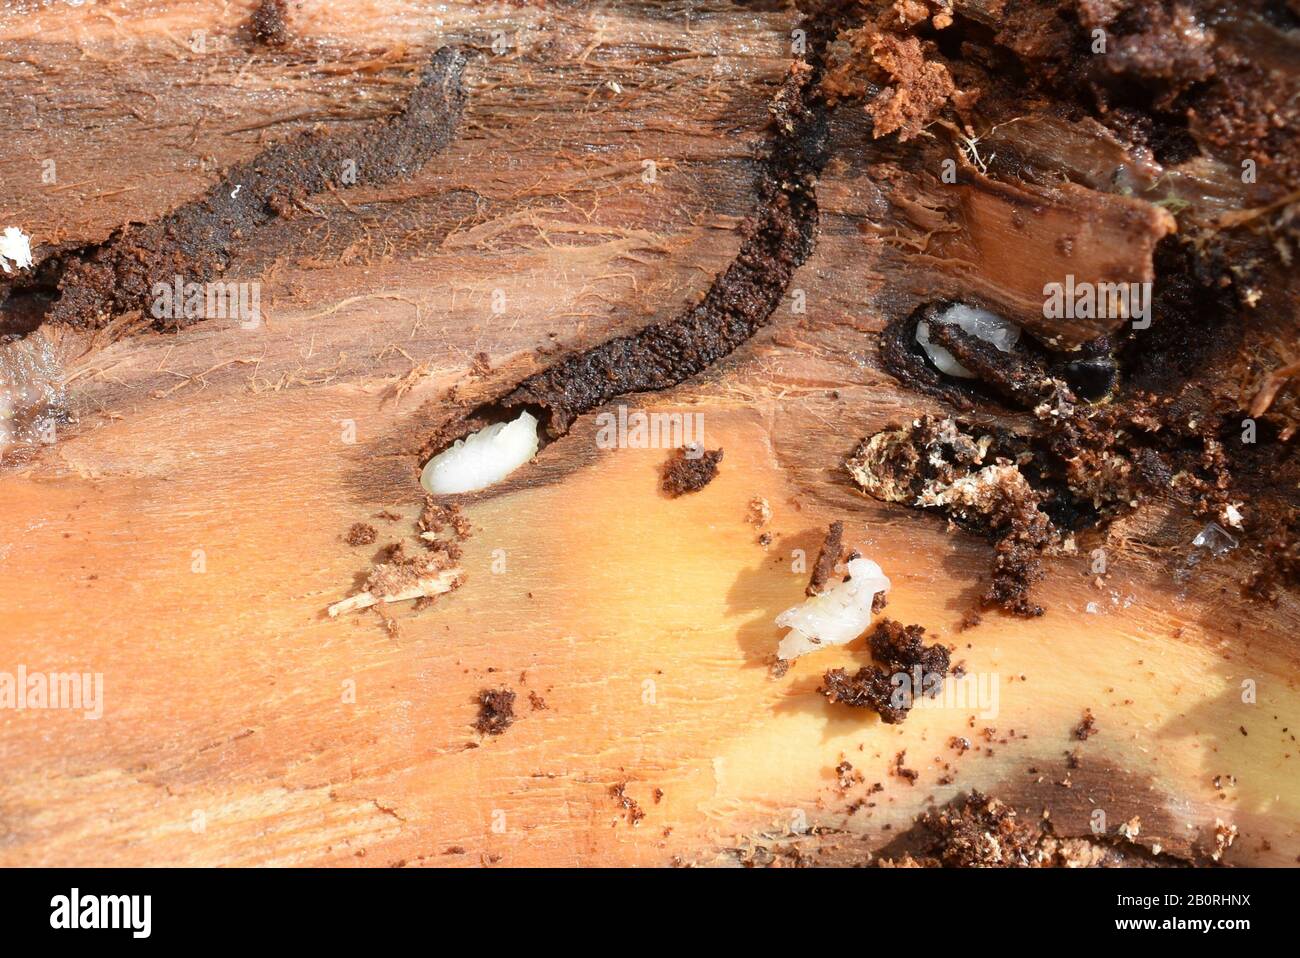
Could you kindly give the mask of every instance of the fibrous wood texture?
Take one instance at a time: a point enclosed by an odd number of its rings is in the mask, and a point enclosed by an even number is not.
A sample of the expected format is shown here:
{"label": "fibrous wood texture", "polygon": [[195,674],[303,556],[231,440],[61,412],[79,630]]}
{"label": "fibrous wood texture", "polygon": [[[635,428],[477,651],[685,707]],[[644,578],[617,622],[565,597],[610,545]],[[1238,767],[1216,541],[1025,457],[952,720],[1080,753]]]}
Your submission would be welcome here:
{"label": "fibrous wood texture", "polygon": [[[1072,836],[1141,818],[1138,843],[1168,858],[1194,858],[1220,821],[1240,830],[1226,861],[1279,866],[1300,856],[1294,595],[1271,605],[1242,598],[1231,557],[1178,575],[1203,524],[1154,502],[1112,528],[1112,559],[1100,580],[1087,553],[1051,558],[1041,619],[988,614],[976,629],[957,630],[988,572],[989,542],[949,530],[942,519],[863,496],[842,466],[864,435],[949,407],[900,383],[882,367],[878,336],[892,318],[957,287],[979,231],[953,236],[927,198],[939,173],[910,170],[895,140],[874,140],[860,105],[837,110],[818,192],[819,240],[764,330],[730,357],[676,389],[619,400],[634,409],[703,415],[706,447],[726,450],[717,478],[703,490],[671,500],[658,489],[665,449],[602,448],[593,411],[503,485],[465,501],[464,585],[427,607],[329,618],[326,607],[358,589],[381,546],[412,537],[422,505],[418,453],[455,411],[490,402],[559,357],[674,316],[698,301],[740,248],[773,98],[790,72],[794,10],[724,3],[504,5],[341,2],[292,4],[287,45],[266,48],[246,36],[251,3],[113,1],[79,6],[20,4],[0,13],[0,226],[19,225],[44,247],[98,243],[123,224],[148,222],[205,192],[218,172],[302,130],[346,129],[398,110],[434,49],[452,43],[478,52],[465,71],[466,107],[457,136],[413,176],[316,194],[238,249],[228,276],[260,282],[264,322],[203,321],[162,333],[128,315],[96,330],[44,324],[0,348],[60,413],[52,441],[10,446],[0,467],[0,670],[103,673],[103,718],[56,710],[0,709],[0,864],[539,865],[730,863],[795,845],[812,861],[863,862],[925,809],[977,787]],[[896,727],[817,695],[823,670],[866,662],[862,648],[825,650],[772,678],[776,614],[800,601],[828,522],[892,578],[888,615],[939,635],[969,672],[997,681],[997,706],[920,709]],[[1075,158],[1115,148],[1086,121],[1055,118],[1016,143]],[[516,722],[498,736],[475,731],[481,689],[514,689]],[[970,158],[960,154],[964,181],[954,201],[998,212]],[[761,528],[747,520],[754,497],[767,499],[773,517]],[[356,522],[375,526],[374,544],[344,542]],[[1073,737],[1086,709],[1096,716],[1096,735]],[[978,409],[983,421],[1016,422],[1018,414]],[[1104,207],[1115,218],[1136,202],[1115,196]],[[1221,212],[1251,207],[1249,197],[1228,196]],[[1186,170],[1167,183],[1171,196],[1193,179]],[[844,760],[864,777],[841,785]],[[915,782],[895,773],[901,751]]]}

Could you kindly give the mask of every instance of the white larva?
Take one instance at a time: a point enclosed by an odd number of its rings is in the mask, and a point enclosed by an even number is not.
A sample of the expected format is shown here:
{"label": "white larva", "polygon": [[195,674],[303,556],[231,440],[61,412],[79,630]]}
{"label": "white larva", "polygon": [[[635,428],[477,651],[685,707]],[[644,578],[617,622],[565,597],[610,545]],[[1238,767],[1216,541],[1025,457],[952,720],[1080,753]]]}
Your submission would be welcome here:
{"label": "white larva", "polygon": [[892,585],[876,562],[862,558],[856,558],[847,563],[845,580],[782,613],[776,618],[776,624],[790,630],[779,643],[777,656],[787,661],[821,648],[846,644],[864,633],[871,624],[873,616],[872,606],[875,595],[889,590]]}
{"label": "white larva", "polygon": [[[1021,333],[1020,327],[986,310],[961,304],[953,304],[934,316],[936,322],[958,325],[965,333],[990,343],[1003,352],[1011,352],[1018,340]],[[959,378],[975,378],[975,374],[960,363],[947,349],[929,341],[929,322],[921,321],[917,324],[915,338],[940,372]]]}
{"label": "white larva", "polygon": [[420,482],[428,493],[439,495],[474,492],[497,483],[534,458],[539,448],[538,419],[525,410],[513,421],[493,424],[457,442],[430,460],[423,469]]}

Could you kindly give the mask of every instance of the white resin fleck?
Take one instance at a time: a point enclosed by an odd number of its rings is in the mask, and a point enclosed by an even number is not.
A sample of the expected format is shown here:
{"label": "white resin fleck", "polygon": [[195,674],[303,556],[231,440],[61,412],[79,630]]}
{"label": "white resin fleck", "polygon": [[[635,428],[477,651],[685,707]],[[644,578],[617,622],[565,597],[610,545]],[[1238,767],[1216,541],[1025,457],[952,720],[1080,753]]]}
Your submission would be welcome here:
{"label": "white resin fleck", "polygon": [[1206,549],[1216,556],[1221,556],[1238,547],[1238,540],[1216,523],[1210,522],[1201,530],[1193,540],[1192,545],[1199,549]]}
{"label": "white resin fleck", "polygon": [[[935,321],[947,324],[955,324],[967,334],[990,343],[1003,352],[1011,352],[1018,341],[1021,331],[1018,326],[986,310],[961,304],[955,304],[936,314]],[[916,340],[937,368],[945,374],[960,378],[975,378],[975,374],[960,363],[947,349],[930,341],[928,321],[919,321],[916,330]]]}
{"label": "white resin fleck", "polygon": [[781,659],[790,660],[806,653],[829,646],[846,644],[861,635],[870,625],[873,617],[872,606],[875,595],[889,590],[892,585],[876,562],[858,557],[847,564],[847,579],[781,613],[775,623],[790,630],[779,643],[778,654]]}
{"label": "white resin fleck", "polygon": [[30,237],[23,233],[22,229],[15,227],[7,227],[0,236],[0,266],[6,274],[12,272],[11,266],[21,269],[30,267],[33,262],[31,252]]}
{"label": "white resin fleck", "polygon": [[421,485],[427,492],[437,495],[473,492],[486,488],[502,480],[534,457],[539,449],[538,420],[526,411],[511,422],[494,424],[458,441],[428,462],[421,473]]}

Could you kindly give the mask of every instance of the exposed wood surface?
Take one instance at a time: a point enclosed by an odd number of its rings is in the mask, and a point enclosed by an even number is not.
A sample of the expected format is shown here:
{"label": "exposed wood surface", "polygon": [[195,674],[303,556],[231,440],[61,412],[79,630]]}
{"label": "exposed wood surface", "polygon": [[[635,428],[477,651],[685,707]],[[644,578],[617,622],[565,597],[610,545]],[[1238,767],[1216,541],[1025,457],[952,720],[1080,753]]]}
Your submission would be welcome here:
{"label": "exposed wood surface", "polygon": [[[76,415],[54,442],[0,465],[0,669],[103,672],[105,714],[0,710],[0,865],[585,864],[732,862],[735,850],[804,820],[838,832],[826,845],[872,849],[930,805],[978,787],[1080,835],[1098,807],[1114,825],[1141,815],[1141,839],[1182,855],[1220,819],[1241,829],[1229,862],[1282,865],[1300,856],[1296,604],[1251,605],[1213,568],[1180,585],[1172,576],[1198,526],[1163,514],[1134,522],[1165,551],[1143,557],[1141,536],[1097,588],[1084,556],[1053,561],[1041,620],[996,616],[957,632],[988,568],[989,544],[946,530],[942,520],[864,498],[840,466],[864,434],[940,406],[903,389],[881,369],[875,343],[889,305],[926,296],[923,279],[900,289],[889,244],[866,228],[890,203],[868,168],[883,156],[848,111],[835,121],[836,154],[820,185],[821,242],[795,280],[807,312],[782,304],[770,328],[704,378],[628,405],[704,415],[707,447],[726,449],[718,478],[701,492],[670,501],[657,488],[665,450],[597,449],[592,414],[502,487],[469,501],[464,586],[421,612],[399,608],[393,637],[371,612],[330,620],[325,607],[353,591],[379,546],[411,534],[421,501],[414,451],[457,399],[486,399],[565,352],[671,314],[696,299],[736,250],[770,98],[787,69],[791,13],[702,4],[559,7],[304,2],[285,51],[256,50],[236,34],[250,4],[117,2],[0,13],[0,72],[11,103],[0,117],[0,227],[19,223],[40,242],[95,242],[121,222],[146,220],[203,191],[212,172],[314,122],[349,122],[393,110],[429,50],[452,41],[478,47],[461,136],[411,180],[321,197],[246,252],[239,275],[261,279],[267,323],[252,331],[222,320],[120,339],[38,329],[23,348],[52,343]],[[866,661],[863,649],[826,650],[771,678],[777,613],[802,599],[807,573],[792,571],[792,550],[815,551],[830,520],[893,578],[888,615],[939,633],[970,672],[998,676],[997,717],[969,708],[918,710],[900,727],[827,703],[815,692],[823,669]],[[497,738],[473,731],[480,688],[515,689],[519,721]],[[885,789],[853,815],[833,769],[843,758]],[[745,516],[752,496],[771,502],[769,546]],[[341,537],[359,520],[378,528],[376,545],[350,548]],[[610,789],[622,783],[646,815],[635,826]],[[1070,736],[1087,708],[1100,731],[1085,743]],[[887,773],[902,749],[915,785]],[[1077,748],[1083,762],[1066,788],[1065,753]],[[58,161],[58,184],[41,183],[42,158]],[[504,30],[511,51],[492,54],[493,30]],[[207,30],[206,53],[193,53],[186,38]],[[950,737],[969,736],[975,748],[959,756]],[[1241,703],[1245,680],[1256,684],[1258,703]]]}

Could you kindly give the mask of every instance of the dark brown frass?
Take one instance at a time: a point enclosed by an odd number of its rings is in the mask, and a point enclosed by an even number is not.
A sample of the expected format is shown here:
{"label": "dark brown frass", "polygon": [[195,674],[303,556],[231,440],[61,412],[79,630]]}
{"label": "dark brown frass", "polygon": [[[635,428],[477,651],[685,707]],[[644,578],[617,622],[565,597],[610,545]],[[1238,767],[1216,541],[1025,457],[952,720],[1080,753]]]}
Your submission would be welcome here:
{"label": "dark brown frass", "polygon": [[751,338],[767,321],[783,297],[794,273],[813,250],[818,219],[815,192],[816,179],[826,159],[826,106],[812,93],[814,70],[800,60],[770,106],[774,130],[757,181],[758,211],[743,225],[744,237],[736,258],[713,282],[701,303],[670,319],[610,340],[565,359],[527,379],[496,401],[484,405],[453,426],[453,432],[435,438],[425,450],[426,458],[466,433],[493,422],[514,418],[521,409],[535,413],[543,425],[543,442],[564,436],[577,417],[621,395],[670,388],[706,370]]}
{"label": "dark brown frass", "polygon": [[[937,694],[949,670],[950,656],[947,648],[938,644],[926,646],[923,640],[926,629],[918,625],[905,625],[890,619],[880,619],[868,641],[872,654],[879,665],[864,666],[853,675],[842,669],[827,670],[820,691],[832,702],[875,711],[886,724],[897,724],[906,719],[916,695]],[[911,688],[910,695],[894,697],[899,688],[893,676],[905,675],[914,683],[918,669],[922,680],[934,683],[933,687]]]}
{"label": "dark brown frass", "polygon": [[[54,265],[58,295],[44,321],[83,327],[100,327],[116,315],[140,309],[149,317],[154,283],[171,284],[177,275],[186,283],[203,283],[222,275],[253,232],[290,211],[306,197],[330,188],[379,183],[416,173],[432,155],[448,145],[458,126],[466,97],[461,80],[469,56],[455,47],[443,47],[434,54],[403,109],[397,115],[369,123],[358,131],[321,134],[310,132],[266,149],[251,160],[227,169],[209,192],[151,223],[127,225],[99,244],[59,255]],[[152,317],[157,328],[173,328],[186,324],[182,317]]]}
{"label": "dark brown frass", "polygon": [[497,689],[482,689],[478,696],[479,712],[475,727],[480,733],[488,735],[499,735],[512,725],[515,720],[514,710],[515,692],[505,688]]}
{"label": "dark brown frass", "polygon": [[666,494],[673,498],[702,489],[714,479],[723,456],[723,449],[709,450],[688,447],[675,450],[664,466],[661,482],[661,487]]}

